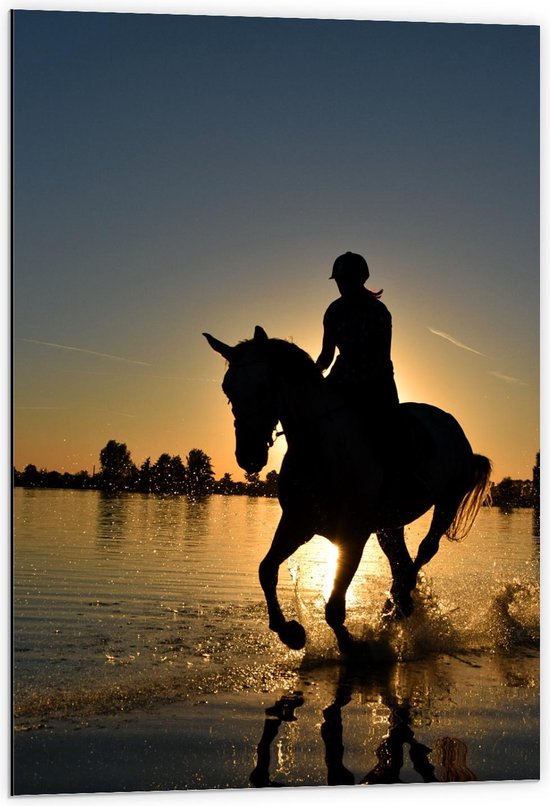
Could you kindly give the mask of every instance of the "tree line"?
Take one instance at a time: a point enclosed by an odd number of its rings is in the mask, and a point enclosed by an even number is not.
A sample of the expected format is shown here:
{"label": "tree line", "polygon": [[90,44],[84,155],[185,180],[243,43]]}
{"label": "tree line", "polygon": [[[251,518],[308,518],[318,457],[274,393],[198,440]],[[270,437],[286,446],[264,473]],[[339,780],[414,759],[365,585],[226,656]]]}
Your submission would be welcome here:
{"label": "tree line", "polygon": [[[216,481],[210,457],[201,449],[191,449],[184,462],[179,455],[172,456],[163,452],[153,464],[149,457],[137,468],[126,445],[111,439],[99,453],[100,471],[91,475],[84,470],[74,474],[42,470],[31,464],[27,465],[22,472],[14,470],[14,485],[19,486],[41,488],[96,489],[111,493],[124,492],[136,492],[166,495],[186,495],[192,498],[199,498],[211,494],[277,497],[278,475],[276,470],[269,471],[263,481],[258,474],[245,474],[246,481],[234,481],[228,472]],[[491,504],[503,509],[539,507],[540,454],[537,454],[532,480],[516,480],[506,477],[499,483],[491,485]]]}
{"label": "tree line", "polygon": [[506,477],[498,484],[491,484],[491,504],[505,510],[519,508],[532,507],[539,511],[540,505],[540,452],[537,452],[531,480],[515,480],[510,477]]}
{"label": "tree line", "polygon": [[538,495],[538,491],[535,484],[530,480],[515,480],[509,477],[505,477],[499,484],[493,484],[491,488],[491,504],[502,509],[508,509],[538,507],[539,503]]}
{"label": "tree line", "polygon": [[264,481],[256,474],[245,474],[246,481],[234,481],[229,473],[225,473],[219,481],[215,479],[211,458],[204,451],[195,448],[189,451],[184,462],[179,455],[161,454],[154,463],[149,456],[139,467],[133,461],[126,444],[111,439],[99,453],[99,472],[90,474],[85,469],[75,474],[39,469],[33,464],[27,465],[22,472],[14,469],[14,485],[37,488],[94,489],[110,493],[127,492],[137,492],[164,495],[186,495],[192,498],[198,498],[213,494],[277,497],[278,474],[275,470],[268,472]]}

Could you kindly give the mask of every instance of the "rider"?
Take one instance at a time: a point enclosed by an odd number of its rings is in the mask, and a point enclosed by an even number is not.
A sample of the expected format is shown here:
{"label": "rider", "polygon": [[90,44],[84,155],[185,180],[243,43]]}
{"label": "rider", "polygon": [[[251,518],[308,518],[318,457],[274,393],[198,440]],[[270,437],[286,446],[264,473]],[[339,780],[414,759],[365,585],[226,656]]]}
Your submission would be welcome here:
{"label": "rider", "polygon": [[331,277],[336,281],[341,296],[330,304],[323,318],[324,330],[322,350],[316,362],[322,371],[331,366],[337,347],[339,354],[328,376],[328,382],[353,401],[359,403],[362,412],[384,423],[395,410],[399,402],[391,358],[392,319],[389,311],[379,299],[382,293],[369,290],[364,285],[370,274],[366,260],[360,255],[348,251],[335,260]]}

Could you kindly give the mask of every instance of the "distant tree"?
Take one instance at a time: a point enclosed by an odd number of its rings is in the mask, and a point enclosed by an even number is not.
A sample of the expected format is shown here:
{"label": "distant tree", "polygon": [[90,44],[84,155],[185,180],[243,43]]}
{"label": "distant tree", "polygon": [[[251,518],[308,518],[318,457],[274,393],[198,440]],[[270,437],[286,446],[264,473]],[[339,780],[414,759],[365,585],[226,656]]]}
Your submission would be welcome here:
{"label": "distant tree", "polygon": [[76,489],[89,489],[91,480],[88,471],[82,470],[72,476],[70,480],[70,485]]}
{"label": "distant tree", "polygon": [[201,497],[211,493],[214,486],[214,473],[210,457],[203,451],[199,449],[192,449],[186,457],[186,472],[187,480],[186,489],[189,496],[193,498]]}
{"label": "distant tree", "polygon": [[151,460],[148,456],[139,468],[137,481],[136,485],[136,489],[142,492],[148,493],[152,491],[153,487],[153,480]]}
{"label": "distant tree", "polygon": [[108,492],[114,492],[131,488],[132,483],[135,471],[135,466],[131,459],[131,455],[125,443],[119,443],[114,440],[110,440],[100,452],[99,456],[101,472],[101,488]]}
{"label": "distant tree", "polygon": [[74,483],[74,477],[71,473],[65,472],[62,477],[61,487],[66,488],[70,488],[74,486],[73,481]]}
{"label": "distant tree", "polygon": [[42,480],[42,475],[34,464],[28,464],[24,469],[22,476],[22,482],[23,486],[30,487],[36,487],[41,486]]}
{"label": "distant tree", "polygon": [[137,489],[139,478],[139,471],[136,465],[132,462],[129,473],[127,485],[127,489],[133,491]]}
{"label": "distant tree", "polygon": [[171,456],[167,453],[162,453],[154,464],[151,471],[152,481],[152,491],[159,494],[171,492],[171,472],[170,474]]}
{"label": "distant tree", "polygon": [[260,476],[258,472],[252,473],[245,472],[245,477],[247,484],[247,494],[253,496],[257,496],[261,495],[263,491],[262,487],[263,487],[262,483],[260,480]]}
{"label": "distant tree", "polygon": [[218,493],[224,495],[230,495],[234,493],[234,486],[235,486],[230,473],[225,473],[222,477],[217,483],[215,488]]}
{"label": "distant tree", "polygon": [[179,455],[171,457],[169,454],[162,454],[153,467],[154,484],[156,492],[167,494],[181,494],[185,492],[186,486],[186,469]]}
{"label": "distant tree", "polygon": [[172,481],[172,491],[176,494],[181,494],[185,492],[187,487],[187,470],[179,454],[172,457],[170,465],[170,470]]}
{"label": "distant tree", "polygon": [[275,469],[267,473],[265,483],[264,490],[264,494],[268,497],[277,497],[278,493],[278,480],[279,474]]}
{"label": "distant tree", "polygon": [[540,505],[540,451],[536,455],[536,460],[535,464],[533,468],[533,482],[532,480],[533,488],[534,506],[538,508]]}
{"label": "distant tree", "polygon": [[492,504],[503,509],[511,509],[523,507],[532,507],[535,503],[535,498],[533,486],[533,482],[529,480],[515,480],[509,477],[504,477],[500,483],[492,486],[491,493]]}

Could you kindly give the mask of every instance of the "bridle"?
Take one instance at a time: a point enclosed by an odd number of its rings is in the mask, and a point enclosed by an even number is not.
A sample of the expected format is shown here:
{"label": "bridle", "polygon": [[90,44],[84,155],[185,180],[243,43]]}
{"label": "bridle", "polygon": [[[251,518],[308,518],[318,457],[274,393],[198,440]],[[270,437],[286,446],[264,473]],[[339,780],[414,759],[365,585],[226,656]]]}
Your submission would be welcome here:
{"label": "bridle", "polygon": [[[350,406],[349,402],[344,401],[323,412],[318,412],[313,416],[317,419],[329,419],[334,414],[349,407]],[[267,445],[270,449],[281,436],[286,436],[285,431],[274,428],[271,435],[267,440]],[[255,412],[253,415],[244,415],[235,416],[234,423],[236,428],[238,422],[246,420],[247,425],[250,426],[250,421],[259,418]],[[264,361],[253,360],[241,365],[248,367],[260,363],[264,363]],[[228,402],[231,403],[230,399]]]}

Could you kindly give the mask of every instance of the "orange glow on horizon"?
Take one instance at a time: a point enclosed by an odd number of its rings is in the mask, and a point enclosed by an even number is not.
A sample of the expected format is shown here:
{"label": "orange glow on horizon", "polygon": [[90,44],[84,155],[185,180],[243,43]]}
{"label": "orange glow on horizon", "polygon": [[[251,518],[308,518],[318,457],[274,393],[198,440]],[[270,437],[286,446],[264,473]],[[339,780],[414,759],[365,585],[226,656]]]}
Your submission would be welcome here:
{"label": "orange glow on horizon", "polygon": [[[84,354],[50,351],[25,343],[20,349],[31,357],[35,354],[43,360],[27,383],[30,393],[15,400],[15,467],[20,471],[29,463],[50,470],[74,473],[99,467],[99,453],[110,438],[126,443],[138,467],[148,456],[154,462],[162,452],[185,457],[192,448],[201,448],[211,457],[217,479],[230,472],[234,480],[243,480],[244,472],[236,465],[233,420],[221,387],[226,363],[205,344],[199,333],[191,351],[177,350],[166,367],[113,369],[107,360]],[[396,380],[401,401],[426,402],[440,407],[454,415],[463,428],[475,452],[485,454],[493,461],[495,483],[506,477],[531,479],[538,444],[538,422],[532,420],[532,409],[539,402],[534,385],[513,385],[492,374],[493,364],[486,359],[464,351],[428,332],[411,326],[402,310],[394,314],[395,329],[393,356]],[[265,322],[268,335],[293,341],[315,360],[320,351],[323,312],[334,296],[333,289],[323,289],[323,298],[308,301],[308,318],[292,320],[301,324],[292,334],[289,321]],[[272,469],[279,471],[287,447],[284,435],[275,440],[261,478]],[[250,338],[253,332],[248,320],[232,327],[242,338]],[[26,364],[15,367],[25,384]],[[232,344],[221,325],[216,335]],[[83,370],[95,361],[101,372]],[[63,398],[58,393],[63,382]]]}

